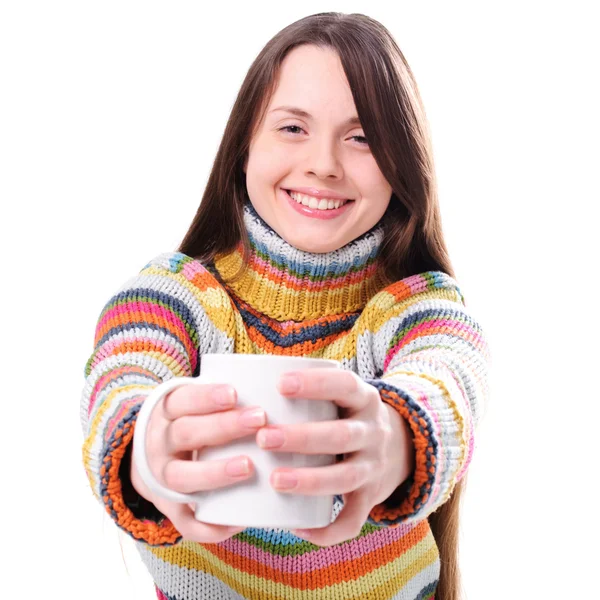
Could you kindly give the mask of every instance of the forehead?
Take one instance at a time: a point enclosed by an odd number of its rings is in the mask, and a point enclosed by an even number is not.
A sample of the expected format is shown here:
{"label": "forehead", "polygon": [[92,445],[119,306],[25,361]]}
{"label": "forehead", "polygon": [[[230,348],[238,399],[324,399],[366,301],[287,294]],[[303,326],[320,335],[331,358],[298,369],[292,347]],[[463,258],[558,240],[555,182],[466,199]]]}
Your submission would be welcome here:
{"label": "forehead", "polygon": [[282,111],[270,112],[280,107],[295,108],[291,113],[300,117],[317,120],[323,118],[338,120],[356,116],[356,109],[349,85],[339,58],[336,52],[330,49],[323,49],[312,46],[302,46],[290,52],[283,61],[277,78],[275,90],[270,100],[267,110],[270,117],[280,117],[286,114]]}

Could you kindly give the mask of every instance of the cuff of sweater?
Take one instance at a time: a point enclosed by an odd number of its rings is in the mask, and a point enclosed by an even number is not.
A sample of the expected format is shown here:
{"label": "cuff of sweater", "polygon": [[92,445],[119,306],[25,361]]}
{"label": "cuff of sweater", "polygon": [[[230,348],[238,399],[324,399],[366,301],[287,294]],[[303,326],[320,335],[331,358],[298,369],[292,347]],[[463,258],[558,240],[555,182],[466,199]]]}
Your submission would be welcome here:
{"label": "cuff of sweater", "polygon": [[132,456],[132,443],[128,443],[119,468],[119,476],[121,483],[123,500],[125,504],[131,511],[136,519],[141,520],[145,520],[160,524],[166,517],[153,503],[141,496],[133,486],[130,473]]}
{"label": "cuff of sweater", "polygon": [[435,472],[437,442],[430,420],[422,408],[410,395],[395,387],[379,379],[366,381],[378,389],[382,400],[393,407],[408,423],[412,431],[415,448],[415,470],[393,493],[387,500],[373,507],[367,520],[371,524],[381,527],[386,526],[394,527],[404,522],[417,522],[426,517],[431,501]]}
{"label": "cuff of sweater", "polygon": [[139,495],[131,483],[129,470],[131,457],[131,449],[136,418],[142,403],[140,402],[127,413],[115,428],[104,449],[100,474],[100,494],[106,510],[118,526],[135,539],[143,541],[153,546],[164,546],[176,544],[182,537],[171,521],[150,502]]}

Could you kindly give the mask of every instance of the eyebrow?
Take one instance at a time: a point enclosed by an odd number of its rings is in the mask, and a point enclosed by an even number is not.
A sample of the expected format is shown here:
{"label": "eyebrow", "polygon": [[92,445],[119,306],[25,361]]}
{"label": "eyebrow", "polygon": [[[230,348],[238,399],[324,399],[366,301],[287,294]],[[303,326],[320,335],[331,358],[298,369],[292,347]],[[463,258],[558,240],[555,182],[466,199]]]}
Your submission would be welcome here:
{"label": "eyebrow", "polygon": [[[292,106],[281,106],[271,110],[270,112],[281,111],[288,112],[294,114],[299,117],[305,118],[310,120],[313,117],[308,112],[300,108]],[[358,116],[353,116],[346,120],[342,125],[360,125],[360,120]]]}

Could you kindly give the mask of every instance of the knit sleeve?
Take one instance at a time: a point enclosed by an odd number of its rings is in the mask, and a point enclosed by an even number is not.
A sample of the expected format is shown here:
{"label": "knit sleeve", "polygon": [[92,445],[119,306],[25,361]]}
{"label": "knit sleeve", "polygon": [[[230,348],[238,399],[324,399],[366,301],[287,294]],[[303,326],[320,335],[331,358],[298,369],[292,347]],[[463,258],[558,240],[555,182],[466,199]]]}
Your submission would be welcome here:
{"label": "knit sleeve", "polygon": [[205,353],[226,353],[232,351],[231,318],[227,318],[230,301],[225,292],[200,262],[178,252],[160,254],[125,283],[104,305],[96,325],[93,351],[84,368],[85,383],[81,397],[81,422],[84,438],[82,450],[83,465],[93,493],[117,525],[132,537],[155,546],[176,544],[182,537],[169,519],[152,504],[139,496],[131,484],[129,471],[131,447],[137,415],[145,397],[159,384],[174,377],[199,375],[199,356]]}
{"label": "knit sleeve", "polygon": [[409,424],[414,442],[416,463],[414,471],[386,501],[372,508],[367,522],[380,527],[422,521],[448,500],[456,484],[464,477],[471,460],[475,443],[475,431],[488,400],[491,359],[489,345],[481,326],[467,311],[465,301],[454,279],[442,272],[432,271],[405,278],[374,296],[369,309],[369,324],[359,341],[367,361],[366,371],[375,375],[365,380],[378,389],[382,400],[393,407]]}

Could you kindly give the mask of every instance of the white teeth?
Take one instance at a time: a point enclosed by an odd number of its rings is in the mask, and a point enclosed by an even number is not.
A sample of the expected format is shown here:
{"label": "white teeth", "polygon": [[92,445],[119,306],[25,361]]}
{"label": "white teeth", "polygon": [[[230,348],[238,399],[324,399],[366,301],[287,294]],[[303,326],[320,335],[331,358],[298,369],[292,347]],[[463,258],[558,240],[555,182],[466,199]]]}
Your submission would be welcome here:
{"label": "white teeth", "polygon": [[336,209],[347,202],[348,200],[319,199],[306,195],[297,193],[290,190],[289,195],[298,203],[313,209],[326,210]]}

